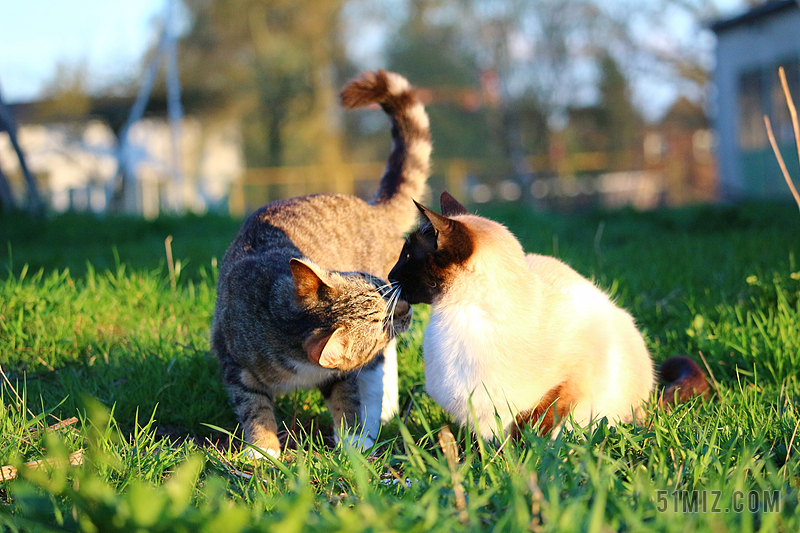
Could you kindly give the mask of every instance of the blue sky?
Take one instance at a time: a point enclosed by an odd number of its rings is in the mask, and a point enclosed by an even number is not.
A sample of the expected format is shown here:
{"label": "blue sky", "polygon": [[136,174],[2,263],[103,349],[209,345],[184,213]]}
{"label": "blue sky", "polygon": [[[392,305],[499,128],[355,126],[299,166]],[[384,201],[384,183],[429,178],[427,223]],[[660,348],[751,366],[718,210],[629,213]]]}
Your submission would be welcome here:
{"label": "blue sky", "polygon": [[[155,40],[159,21],[164,12],[166,0],[0,0],[0,89],[6,102],[26,101],[35,98],[45,81],[52,78],[58,61],[73,66],[84,60],[97,85],[136,76],[143,53]],[[742,9],[745,0],[715,0],[722,12],[730,14]]]}
{"label": "blue sky", "polygon": [[164,13],[165,0],[0,0],[0,88],[5,101],[11,102],[28,100],[36,96],[44,81],[52,77],[58,62],[74,65],[85,59],[91,73],[102,83],[128,75],[135,75],[143,53],[156,38],[158,18]]}

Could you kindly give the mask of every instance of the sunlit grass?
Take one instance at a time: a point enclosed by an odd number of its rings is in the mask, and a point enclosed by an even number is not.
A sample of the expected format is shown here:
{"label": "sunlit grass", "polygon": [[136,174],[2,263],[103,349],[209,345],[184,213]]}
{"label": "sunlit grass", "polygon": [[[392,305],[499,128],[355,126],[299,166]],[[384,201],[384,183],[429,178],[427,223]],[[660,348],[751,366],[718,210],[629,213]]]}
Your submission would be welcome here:
{"label": "sunlit grass", "polygon": [[[84,450],[84,465],[21,472],[22,481],[0,482],[0,524],[7,530],[128,531],[525,531],[798,531],[799,446],[800,302],[800,220],[791,206],[746,206],[738,208],[698,208],[650,214],[622,213],[563,216],[487,207],[478,211],[508,224],[529,251],[557,255],[607,290],[636,317],[656,361],[680,353],[705,358],[718,386],[712,401],[687,403],[671,412],[653,411],[641,426],[601,424],[550,438],[527,432],[524,443],[484,443],[452,426],[460,449],[456,480],[466,492],[465,509],[458,509],[451,470],[438,444],[439,430],[451,420],[425,393],[421,345],[428,309],[416,308],[414,325],[399,343],[401,413],[387,428],[374,458],[329,443],[330,420],[317,393],[301,392],[280,399],[279,417],[295,428],[296,446],[288,449],[280,470],[264,462],[254,469],[225,432],[236,432],[236,422],[208,344],[208,329],[215,296],[216,265],[238,224],[218,218],[136,222],[136,232],[114,219],[99,231],[104,247],[86,238],[101,221],[77,217],[35,223],[43,244],[28,241],[31,230],[25,221],[0,219],[2,247],[0,285],[0,364],[8,381],[0,387],[0,466],[47,458],[64,460],[72,452]],[[705,512],[659,511],[659,491],[718,491],[722,509],[731,507],[736,491],[779,490],[782,512]],[[174,257],[184,265],[173,290],[164,258],[163,240],[172,234]],[[42,429],[72,415],[79,418],[75,424],[48,433]]]}

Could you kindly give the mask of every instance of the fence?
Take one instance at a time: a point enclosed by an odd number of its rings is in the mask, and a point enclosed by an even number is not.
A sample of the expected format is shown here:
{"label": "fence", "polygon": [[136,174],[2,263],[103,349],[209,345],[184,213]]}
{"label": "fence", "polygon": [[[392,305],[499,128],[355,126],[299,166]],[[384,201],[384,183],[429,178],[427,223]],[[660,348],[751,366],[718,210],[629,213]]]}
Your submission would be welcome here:
{"label": "fence", "polygon": [[[640,209],[649,209],[661,204],[676,205],[682,203],[713,200],[715,179],[711,155],[697,158],[659,157],[637,165],[634,154],[591,152],[554,157],[550,156],[530,156],[520,163],[527,171],[519,171],[507,160],[438,159],[434,161],[429,183],[432,191],[448,190],[468,203],[483,203],[491,201],[527,201],[537,205],[559,209],[587,205],[600,205],[611,208],[630,205]],[[335,167],[314,166],[249,169],[231,187],[229,207],[232,214],[242,216],[271,201],[308,194],[333,192],[351,194],[367,199],[374,194],[386,164],[381,163],[343,163]],[[626,162],[627,168],[639,168],[633,171],[607,172],[611,162]]]}

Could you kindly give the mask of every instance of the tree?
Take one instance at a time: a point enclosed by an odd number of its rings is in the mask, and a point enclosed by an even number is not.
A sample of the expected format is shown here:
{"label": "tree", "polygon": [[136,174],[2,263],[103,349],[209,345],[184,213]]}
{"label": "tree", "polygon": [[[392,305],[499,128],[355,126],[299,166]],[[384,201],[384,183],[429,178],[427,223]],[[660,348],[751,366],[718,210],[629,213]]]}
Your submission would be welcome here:
{"label": "tree", "polygon": [[[240,119],[244,129],[245,153],[248,166],[271,166],[316,162],[337,165],[340,149],[338,107],[335,96],[345,73],[353,73],[345,52],[345,42],[358,43],[361,36],[358,26],[350,35],[344,34],[341,15],[355,11],[370,12],[369,25],[379,23],[388,37],[381,65],[403,73],[414,83],[431,89],[430,113],[437,157],[508,157],[520,173],[526,173],[523,155],[547,149],[549,126],[576,106],[602,106],[613,148],[629,146],[642,122],[634,103],[643,79],[668,79],[684,93],[701,94],[708,74],[708,47],[696,46],[703,29],[701,22],[716,13],[713,0],[659,0],[652,2],[626,0],[604,3],[594,0],[396,0],[377,3],[360,0],[309,1],[281,0],[186,0],[193,24],[181,44],[183,83],[188,93],[197,88],[216,103],[218,116]],[[695,24],[680,38],[670,38],[675,26],[663,22],[680,16]]]}
{"label": "tree", "polygon": [[87,65],[85,61],[72,64],[61,61],[56,64],[55,70],[51,78],[45,82],[41,90],[40,97],[41,102],[37,108],[38,116],[50,119],[74,119],[83,117],[89,112],[91,105],[88,83],[90,76]]}
{"label": "tree", "polygon": [[430,118],[436,156],[442,158],[496,158],[502,155],[502,149],[493,120],[495,112],[488,103],[482,88],[482,72],[473,50],[464,45],[462,26],[465,17],[454,3],[440,0],[409,0],[407,18],[390,40],[386,55],[387,68],[402,73],[416,85],[428,89],[430,98],[427,108]]}
{"label": "tree", "polygon": [[316,162],[336,164],[339,154],[336,90],[339,84],[336,74],[346,66],[338,30],[338,23],[343,1],[313,0],[298,2],[291,0],[186,0],[192,21],[190,32],[180,42],[183,85],[187,91],[197,90],[216,103],[218,118],[243,120],[245,155],[248,166],[271,166]]}
{"label": "tree", "polygon": [[632,161],[625,155],[641,146],[643,121],[632,103],[627,80],[619,68],[617,61],[610,55],[603,55],[600,60],[600,66],[601,78],[599,84],[601,117],[602,125],[607,137],[606,149],[611,155],[610,168],[616,170],[621,170],[629,167]]}

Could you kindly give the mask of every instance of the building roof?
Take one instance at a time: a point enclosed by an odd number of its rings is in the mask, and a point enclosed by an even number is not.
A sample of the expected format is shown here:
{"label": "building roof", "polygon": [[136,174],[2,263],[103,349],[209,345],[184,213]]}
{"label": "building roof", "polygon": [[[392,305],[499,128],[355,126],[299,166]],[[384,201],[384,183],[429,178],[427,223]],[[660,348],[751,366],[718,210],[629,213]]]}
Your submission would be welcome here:
{"label": "building roof", "polygon": [[660,128],[672,126],[682,129],[689,130],[704,129],[709,127],[708,119],[702,107],[685,97],[680,97],[669,109],[659,123]]}
{"label": "building roof", "polygon": [[769,1],[755,8],[735,17],[719,20],[711,25],[711,29],[715,32],[720,33],[729,29],[754,22],[764,17],[770,16],[788,9],[798,9],[799,5],[797,0],[776,0]]}
{"label": "building roof", "polygon": [[[55,122],[75,120],[84,120],[93,118],[102,120],[112,127],[115,131],[122,127],[128,116],[135,100],[134,96],[89,96],[88,101],[88,109],[83,113],[76,114],[68,113],[62,113],[58,106],[51,106],[53,100],[47,99],[6,105],[18,124],[45,124]],[[203,112],[213,105],[213,99],[204,99],[202,95],[196,91],[184,91],[181,96],[181,103],[186,114]],[[166,94],[156,91],[148,100],[144,115],[148,117],[156,116],[167,117],[167,105]]]}

